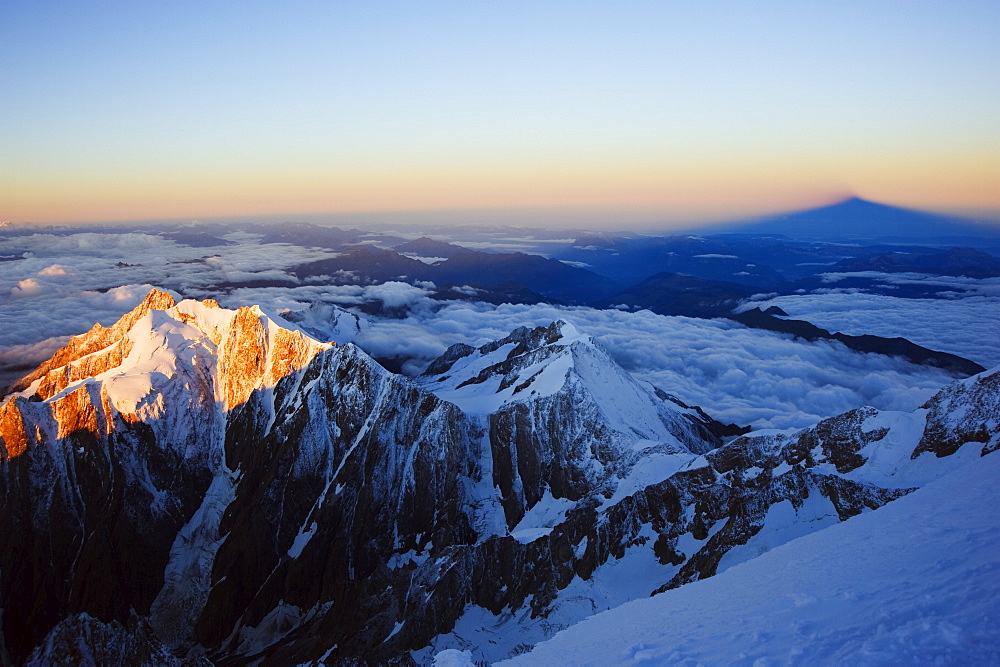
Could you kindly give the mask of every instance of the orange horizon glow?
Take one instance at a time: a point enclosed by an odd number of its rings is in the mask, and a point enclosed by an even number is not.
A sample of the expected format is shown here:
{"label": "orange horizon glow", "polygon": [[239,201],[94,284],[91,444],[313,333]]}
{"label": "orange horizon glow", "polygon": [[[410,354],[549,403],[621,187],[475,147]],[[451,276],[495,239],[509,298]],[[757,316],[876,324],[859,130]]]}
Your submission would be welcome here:
{"label": "orange horizon glow", "polygon": [[743,218],[822,205],[856,194],[870,200],[918,209],[1000,211],[1000,178],[988,172],[978,172],[969,164],[953,164],[949,183],[912,165],[862,175],[857,186],[792,165],[769,169],[724,171],[724,167],[705,164],[685,168],[665,167],[631,171],[623,164],[604,169],[572,164],[546,168],[468,169],[463,172],[320,174],[195,174],[152,179],[135,176],[104,180],[95,178],[77,182],[19,182],[11,195],[0,197],[0,219],[41,224],[56,224],[203,218],[495,209],[535,210],[543,217],[546,210],[608,216],[634,222],[693,223]]}

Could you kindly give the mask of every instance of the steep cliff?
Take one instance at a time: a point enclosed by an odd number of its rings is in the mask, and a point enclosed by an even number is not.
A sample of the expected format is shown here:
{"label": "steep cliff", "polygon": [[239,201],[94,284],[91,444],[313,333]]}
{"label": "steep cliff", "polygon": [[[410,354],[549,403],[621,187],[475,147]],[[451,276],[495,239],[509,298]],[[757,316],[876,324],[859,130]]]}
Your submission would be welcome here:
{"label": "steep cliff", "polygon": [[4,649],[11,661],[58,661],[91,654],[94,660],[268,662],[429,660],[441,647],[475,648],[479,659],[506,657],[601,609],[714,574],[788,540],[882,505],[1000,442],[998,371],[951,385],[915,414],[858,409],[797,433],[742,434],[658,389],[636,382],[589,336],[562,322],[513,334],[479,348],[453,346],[416,381],[388,372],[353,344],[320,343],[295,325],[255,307],[230,310],[155,292],[117,323],[74,339],[0,404],[0,596]]}

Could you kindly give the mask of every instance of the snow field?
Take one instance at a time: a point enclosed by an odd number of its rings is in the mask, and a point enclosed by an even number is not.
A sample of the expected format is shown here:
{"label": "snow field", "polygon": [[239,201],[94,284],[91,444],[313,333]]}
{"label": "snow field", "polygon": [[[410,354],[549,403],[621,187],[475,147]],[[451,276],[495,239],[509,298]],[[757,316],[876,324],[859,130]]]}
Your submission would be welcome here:
{"label": "snow field", "polygon": [[921,489],[882,508],[789,542],[713,577],[646,599],[639,599],[593,617],[563,631],[531,652],[501,664],[623,665],[640,664],[996,664],[1000,659],[1000,517],[995,510],[1000,502],[1000,455],[994,453],[969,462]]}

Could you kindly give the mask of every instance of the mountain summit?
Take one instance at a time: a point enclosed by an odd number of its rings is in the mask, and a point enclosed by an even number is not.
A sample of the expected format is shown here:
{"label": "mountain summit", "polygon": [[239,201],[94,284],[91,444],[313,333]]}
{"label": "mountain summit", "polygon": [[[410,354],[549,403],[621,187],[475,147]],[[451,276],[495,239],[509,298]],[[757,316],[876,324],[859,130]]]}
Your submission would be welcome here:
{"label": "mountain summit", "polygon": [[657,388],[637,382],[590,336],[565,322],[515,332],[478,348],[454,345],[416,381],[385,370],[354,344],[324,343],[258,306],[232,310],[155,291],[111,328],[98,327],[72,340],[0,404],[0,655],[11,662],[180,664],[185,660],[273,663],[431,661],[436,651],[473,648],[479,661],[506,658],[603,609],[714,575],[786,541],[877,508],[1000,445],[1000,368],[953,384],[913,414],[860,408],[797,433],[751,433],[742,435]]}

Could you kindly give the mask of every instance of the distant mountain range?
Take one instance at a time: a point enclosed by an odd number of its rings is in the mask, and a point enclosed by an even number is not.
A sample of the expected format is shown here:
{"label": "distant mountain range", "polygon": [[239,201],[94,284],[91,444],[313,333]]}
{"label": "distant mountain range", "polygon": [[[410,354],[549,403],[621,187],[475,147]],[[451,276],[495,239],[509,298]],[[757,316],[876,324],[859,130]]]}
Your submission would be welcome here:
{"label": "distant mountain range", "polygon": [[[45,234],[68,235],[84,232],[125,232],[157,236],[183,246],[206,249],[203,257],[183,261],[197,263],[224,256],[243,237],[251,236],[259,244],[279,244],[326,250],[326,258],[271,272],[234,272],[198,288],[222,294],[241,288],[366,285],[397,281],[419,286],[435,300],[471,300],[488,303],[559,304],[648,309],[661,314],[700,317],[731,317],[734,307],[756,294],[802,294],[831,289],[832,273],[838,290],[849,290],[911,298],[946,298],[964,290],[963,283],[892,278],[893,274],[906,273],[984,279],[1000,277],[1000,226],[850,198],[832,205],[684,234],[646,236],[628,233],[582,234],[574,239],[555,239],[550,233],[504,228],[491,237],[481,228],[430,237],[404,238],[404,232],[344,229],[301,222],[276,223],[200,223],[165,229],[153,226],[107,227],[45,227]],[[18,237],[33,235],[43,228],[8,224],[1,233],[10,243],[0,260],[15,263],[31,255],[28,242],[19,248]],[[402,313],[374,299],[355,306],[367,313],[395,316]],[[184,294],[188,280],[168,276],[159,284]],[[532,248],[535,252],[510,252],[518,247]]]}
{"label": "distant mountain range", "polygon": [[431,281],[440,288],[450,286],[510,289],[513,282],[555,301],[566,303],[583,303],[615,293],[622,287],[613,280],[590,271],[555,260],[525,253],[490,253],[468,250],[439,243],[432,250],[435,260],[447,252],[451,256],[441,261],[426,263],[392,250],[363,245],[351,247],[338,257],[304,264],[295,270],[299,278],[307,280],[323,276],[342,282]]}
{"label": "distant mountain range", "polygon": [[971,248],[953,248],[941,253],[926,254],[919,252],[901,252],[877,253],[839,262],[830,268],[835,271],[851,272],[872,271],[891,273],[909,272],[916,273],[931,273],[936,275],[963,276],[974,278],[986,278],[1000,276],[1000,259],[988,253]]}
{"label": "distant mountain range", "polygon": [[[477,249],[428,237],[405,240],[400,234],[325,227],[308,223],[225,225],[216,223],[192,225],[173,230],[144,230],[166,239],[223,256],[234,243],[228,239],[233,230],[253,235],[262,242],[332,250],[325,259],[303,263],[280,272],[244,273],[204,287],[216,293],[257,287],[372,285],[393,281],[414,284],[438,301],[464,300],[491,303],[586,305],[601,308],[647,309],[660,314],[708,318],[729,317],[751,327],[783,331],[811,340],[833,338],[855,349],[897,355],[902,354],[899,341],[870,337],[863,340],[768,316],[734,315],[735,308],[757,294],[799,294],[831,289],[831,274],[836,274],[836,289],[883,294],[890,287],[893,296],[908,298],[945,298],[964,288],[949,282],[891,278],[892,274],[912,273],[980,279],[1000,277],[1000,236],[989,237],[996,229],[969,221],[878,204],[855,198],[837,204],[742,224],[739,233],[656,236],[585,234],[573,240],[545,238],[549,255],[507,251],[515,240],[530,242],[531,234],[491,247],[483,241],[464,241]],[[949,359],[905,341],[903,357],[965,373],[978,371],[961,359]],[[934,239],[974,232],[988,234],[979,240],[994,253],[971,247],[942,248]],[[368,314],[394,317],[404,315],[406,307],[372,300],[351,305]],[[880,241],[875,244],[835,242],[860,234],[884,239],[894,235],[926,235],[927,244]],[[163,286],[184,292],[181,284]],[[12,254],[9,261],[17,262],[23,254]],[[393,369],[394,360],[379,359]]]}
{"label": "distant mountain range", "polygon": [[[595,338],[563,320],[532,329],[521,327],[483,346],[453,345],[416,379],[390,373],[352,343],[325,342],[258,306],[229,310],[210,299],[180,301],[156,290],[112,327],[97,325],[69,342],[20,383],[0,408],[0,659],[5,664],[429,664],[443,649],[471,649],[480,663],[511,657],[598,611],[727,572],[741,580],[736,566],[790,541],[879,509],[1000,447],[1000,369],[953,382],[914,412],[883,412],[863,406],[794,433],[746,429],[722,423],[625,371]],[[826,553],[811,551],[817,577],[827,570]],[[971,534],[952,534],[959,559]],[[351,327],[352,315],[340,313],[337,326]],[[919,522],[908,542],[922,540]]]}

